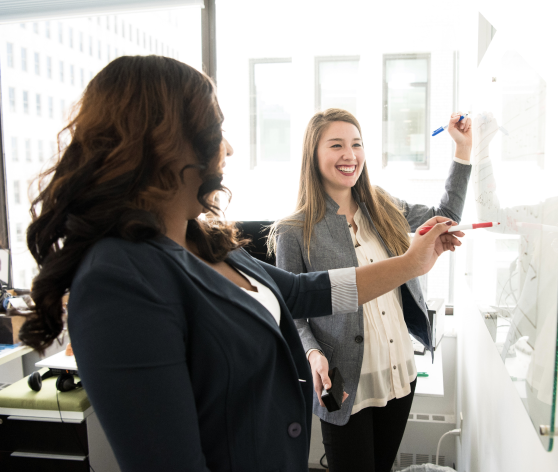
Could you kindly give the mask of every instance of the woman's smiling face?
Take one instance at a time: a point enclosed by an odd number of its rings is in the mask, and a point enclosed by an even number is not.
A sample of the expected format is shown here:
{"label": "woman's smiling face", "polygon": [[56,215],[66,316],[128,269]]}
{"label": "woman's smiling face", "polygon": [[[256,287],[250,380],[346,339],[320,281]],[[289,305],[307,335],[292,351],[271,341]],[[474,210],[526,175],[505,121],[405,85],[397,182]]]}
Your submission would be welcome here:
{"label": "woman's smiling face", "polygon": [[352,188],[356,183],[361,173],[365,160],[365,155],[359,130],[352,124],[340,121],[330,123],[321,135],[317,150],[318,164],[324,187],[327,193],[336,192]]}

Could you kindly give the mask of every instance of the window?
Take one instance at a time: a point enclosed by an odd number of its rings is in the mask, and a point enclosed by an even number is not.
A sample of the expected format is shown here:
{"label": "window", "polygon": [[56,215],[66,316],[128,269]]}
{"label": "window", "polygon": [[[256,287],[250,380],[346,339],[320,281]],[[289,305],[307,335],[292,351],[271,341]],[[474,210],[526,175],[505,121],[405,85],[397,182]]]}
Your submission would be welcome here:
{"label": "window", "polygon": [[111,58],[110,49],[110,45],[107,45],[107,61],[110,62]]}
{"label": "window", "polygon": [[92,36],[89,36],[89,52],[90,56],[93,56],[93,40]]}
{"label": "window", "polygon": [[109,30],[110,28],[110,21],[108,16],[106,16],[106,29]]}
{"label": "window", "polygon": [[7,43],[7,66],[13,68],[14,66],[13,48],[13,44],[11,43]]}
{"label": "window", "polygon": [[80,84],[81,88],[84,88],[84,70],[82,67],[80,70]]}
{"label": "window", "polygon": [[39,26],[37,22],[34,22],[33,25],[33,29],[34,33],[39,34]]}
{"label": "window", "polygon": [[394,161],[410,161],[424,168],[428,168],[429,134],[429,92],[430,54],[402,54],[400,55],[384,55],[383,110],[383,167]]}
{"label": "window", "polygon": [[18,150],[18,142],[17,137],[12,137],[11,139],[12,157],[12,161],[17,162],[19,161]]}
{"label": "window", "polygon": [[16,95],[15,88],[11,87],[9,87],[8,92],[9,97],[9,101],[10,111],[12,112],[16,112]]}
{"label": "window", "polygon": [[26,161],[31,163],[32,159],[31,144],[31,140],[26,138],[25,143]]}
{"label": "window", "polygon": [[40,75],[40,57],[39,53],[34,53],[35,72],[36,75]]}
{"label": "window", "polygon": [[121,29],[122,33],[122,37],[125,38],[125,23],[126,22],[122,21],[122,25]]}
{"label": "window", "polygon": [[117,34],[118,32],[117,28],[118,24],[118,22],[116,18],[117,17],[113,17],[114,21],[114,33]]}
{"label": "window", "polygon": [[47,38],[50,38],[51,36],[50,23],[51,22],[47,21],[45,23],[45,34]]}
{"label": "window", "polygon": [[61,117],[64,121],[65,117],[65,113],[66,109],[65,104],[65,100],[62,99],[60,102],[61,113]]}
{"label": "window", "polygon": [[140,46],[140,34],[139,29],[136,29],[136,33],[137,45]]}
{"label": "window", "polygon": [[101,41],[98,41],[98,59],[101,59]]}
{"label": "window", "polygon": [[62,45],[63,41],[63,25],[64,24],[60,23],[58,25],[58,31],[59,41]]}
{"label": "window", "polygon": [[75,84],[74,69],[74,65],[70,65],[70,81],[71,85],[73,85]]}
{"label": "window", "polygon": [[81,31],[79,34],[79,48],[80,52],[83,52],[83,34]]}
{"label": "window", "polygon": [[38,154],[38,158],[39,162],[43,162],[44,160],[43,146],[43,142],[42,140],[38,140],[37,145]]}
{"label": "window", "polygon": [[27,91],[23,91],[23,110],[25,114],[29,114],[29,108],[28,93]]}
{"label": "window", "polygon": [[130,23],[129,26],[129,39],[132,43],[133,40],[132,33],[132,27]]}
{"label": "window", "polygon": [[41,116],[42,114],[42,105],[41,96],[40,94],[36,94],[36,106],[37,116]]}
{"label": "window", "polygon": [[50,118],[54,118],[53,99],[53,97],[48,97],[49,119]]}
{"label": "window", "polygon": [[52,62],[51,57],[47,57],[47,77],[50,79],[52,79]]}
{"label": "window", "polygon": [[72,48],[73,48],[73,28],[69,28],[69,47]]}
{"label": "window", "polygon": [[21,203],[21,199],[20,182],[17,180],[13,182],[13,188],[14,202],[15,204],[19,204]]}
{"label": "window", "polygon": [[23,71],[27,71],[27,49],[25,48],[21,48],[21,67]]}
{"label": "window", "polygon": [[63,82],[64,82],[64,65],[63,61],[60,61],[59,63],[60,81]]}
{"label": "window", "polygon": [[345,57],[317,57],[315,61],[315,75],[316,79],[315,90],[315,105],[317,110],[324,110],[328,108],[340,108],[348,111],[356,116],[357,114],[357,88],[359,61],[359,56],[347,56]]}
{"label": "window", "polygon": [[[23,224],[21,223],[17,223],[16,226],[16,242],[21,243],[25,242],[24,241],[24,233]],[[25,278],[25,271],[24,269],[20,275],[23,281]]]}
{"label": "window", "polygon": [[146,46],[146,33],[143,33],[143,47],[145,50]]}
{"label": "window", "polygon": [[290,161],[291,96],[292,92],[292,64],[290,59],[250,59],[250,133],[251,139],[250,168],[254,168],[259,162],[274,161]]}

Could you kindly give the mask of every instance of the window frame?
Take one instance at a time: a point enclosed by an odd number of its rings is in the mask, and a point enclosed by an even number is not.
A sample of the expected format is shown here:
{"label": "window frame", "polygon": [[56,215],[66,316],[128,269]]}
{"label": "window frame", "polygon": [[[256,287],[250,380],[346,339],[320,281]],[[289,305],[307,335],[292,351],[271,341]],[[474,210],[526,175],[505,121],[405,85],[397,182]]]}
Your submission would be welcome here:
{"label": "window frame", "polygon": [[257,100],[255,82],[255,65],[261,64],[292,63],[292,58],[283,57],[281,58],[259,58],[249,59],[249,109],[250,131],[250,171],[258,165],[257,140]]}
{"label": "window frame", "polygon": [[[388,90],[386,78],[386,62],[389,60],[402,59],[400,60],[411,59],[426,59],[427,63],[426,100],[425,115],[425,158],[424,162],[415,162],[414,167],[418,170],[428,170],[430,166],[430,136],[429,132],[430,128],[430,112],[431,90],[431,53],[402,53],[400,54],[383,54],[382,59],[382,167],[385,168],[389,164],[386,150],[388,142],[387,119],[388,113],[387,92]],[[418,82],[412,84],[424,84],[424,82]]]}

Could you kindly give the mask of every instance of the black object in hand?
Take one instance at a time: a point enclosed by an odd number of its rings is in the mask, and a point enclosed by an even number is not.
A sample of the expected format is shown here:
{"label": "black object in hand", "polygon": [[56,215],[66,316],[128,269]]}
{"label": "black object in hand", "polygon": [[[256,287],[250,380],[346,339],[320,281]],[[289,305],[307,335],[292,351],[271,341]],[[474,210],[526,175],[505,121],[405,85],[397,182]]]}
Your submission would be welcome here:
{"label": "black object in hand", "polygon": [[328,375],[331,381],[331,388],[327,390],[324,388],[321,395],[322,400],[329,412],[333,412],[341,409],[344,391],[344,381],[337,367],[332,368],[334,369],[329,370]]}

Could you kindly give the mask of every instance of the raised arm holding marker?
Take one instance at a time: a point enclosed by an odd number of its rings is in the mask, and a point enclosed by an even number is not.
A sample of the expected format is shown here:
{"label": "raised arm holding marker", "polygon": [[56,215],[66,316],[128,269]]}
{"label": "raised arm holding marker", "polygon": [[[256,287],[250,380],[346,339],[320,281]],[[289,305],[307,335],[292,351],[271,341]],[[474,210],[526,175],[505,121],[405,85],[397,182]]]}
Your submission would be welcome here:
{"label": "raised arm holding marker", "polygon": [[[447,129],[449,125],[445,125],[433,131],[432,136],[436,136],[436,135],[441,133],[442,132],[446,129]],[[460,116],[460,119],[457,121],[459,122],[461,121],[469,115],[468,112],[467,114]]]}
{"label": "raised arm holding marker", "polygon": [[[450,233],[455,232],[472,229],[486,228],[496,226],[500,224],[499,222],[485,222],[487,223],[467,224],[453,226],[446,231]],[[419,234],[424,235],[434,227],[432,226],[425,226],[419,230]]]}

